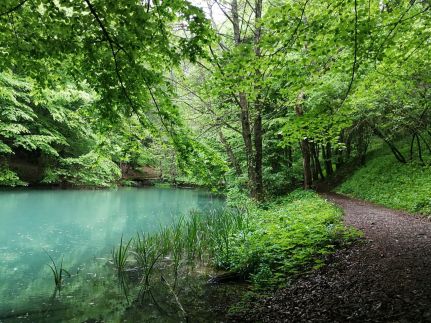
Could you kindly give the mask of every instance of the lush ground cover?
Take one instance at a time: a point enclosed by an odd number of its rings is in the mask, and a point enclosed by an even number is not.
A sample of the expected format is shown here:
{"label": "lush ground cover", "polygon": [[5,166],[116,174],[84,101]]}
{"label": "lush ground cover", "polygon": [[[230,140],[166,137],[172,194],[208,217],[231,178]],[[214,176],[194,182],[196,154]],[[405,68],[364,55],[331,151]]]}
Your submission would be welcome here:
{"label": "lush ground cover", "polygon": [[431,215],[431,170],[430,166],[424,166],[417,162],[410,162],[405,164],[398,162],[386,149],[382,149],[378,152],[375,152],[369,161],[342,184],[337,188],[337,192],[362,199],[374,202],[389,207],[427,215]]}
{"label": "lush ground cover", "polygon": [[291,277],[308,269],[321,267],[324,263],[324,256],[334,251],[336,247],[356,235],[355,231],[345,228],[342,222],[342,212],[339,208],[323,199],[313,192],[299,190],[259,208],[250,202],[226,210],[220,213],[193,213],[189,218],[185,218],[153,235],[140,235],[128,242],[123,242],[113,253],[114,262],[119,272],[125,271],[129,263],[142,269],[146,284],[150,284],[151,272],[170,271],[176,285],[177,278],[190,269],[190,263],[195,266],[204,264],[233,273],[237,276],[250,281],[257,287],[274,287],[281,284]]}
{"label": "lush ground cover", "polygon": [[342,210],[323,199],[313,192],[298,190],[267,205],[266,210],[258,210],[250,216],[247,231],[234,234],[232,238],[232,250],[227,268],[244,273],[250,278],[252,282],[261,287],[280,285],[294,275],[303,272],[308,268],[320,268],[324,263],[324,256],[334,251],[337,246],[345,242],[355,235],[355,232],[345,228],[342,222]]}

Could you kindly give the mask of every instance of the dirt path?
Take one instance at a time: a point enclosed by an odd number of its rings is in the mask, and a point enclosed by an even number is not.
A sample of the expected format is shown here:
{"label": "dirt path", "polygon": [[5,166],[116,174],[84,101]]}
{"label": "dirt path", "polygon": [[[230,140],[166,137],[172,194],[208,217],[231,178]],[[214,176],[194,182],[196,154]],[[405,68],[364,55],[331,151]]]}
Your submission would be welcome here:
{"label": "dirt path", "polygon": [[276,322],[431,322],[431,222],[426,219],[334,194],[328,194],[323,196],[345,209],[345,223],[359,229],[365,233],[364,242],[337,253],[331,257],[329,266],[297,281],[289,287],[278,291],[273,297],[260,301],[247,319],[251,321]]}

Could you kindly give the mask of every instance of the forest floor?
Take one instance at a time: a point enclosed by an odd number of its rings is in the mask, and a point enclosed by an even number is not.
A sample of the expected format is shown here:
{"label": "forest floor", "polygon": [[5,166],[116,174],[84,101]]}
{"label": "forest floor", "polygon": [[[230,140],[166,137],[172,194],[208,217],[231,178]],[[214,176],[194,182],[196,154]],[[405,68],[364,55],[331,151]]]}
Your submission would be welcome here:
{"label": "forest floor", "polygon": [[250,304],[250,310],[243,311],[241,315],[232,317],[234,321],[271,322],[431,322],[431,220],[389,209],[369,203],[330,193],[322,196],[344,208],[345,215],[344,220],[347,225],[355,227],[364,233],[364,239],[345,249],[340,250],[329,258],[327,266],[295,281],[288,287],[279,290],[273,295]]}

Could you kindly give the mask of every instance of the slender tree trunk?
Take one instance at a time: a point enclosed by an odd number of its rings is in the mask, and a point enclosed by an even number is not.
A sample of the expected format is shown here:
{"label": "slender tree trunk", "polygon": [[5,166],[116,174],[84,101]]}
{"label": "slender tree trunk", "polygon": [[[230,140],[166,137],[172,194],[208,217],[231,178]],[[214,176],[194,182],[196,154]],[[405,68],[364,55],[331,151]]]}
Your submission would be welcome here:
{"label": "slender tree trunk", "polygon": [[240,26],[238,10],[238,5],[237,0],[232,0],[231,5],[231,11],[233,28],[234,36],[234,40],[236,45],[238,45],[241,43],[240,34]]}
{"label": "slender tree trunk", "polygon": [[390,140],[389,141],[386,137],[382,132],[382,131],[373,125],[371,125],[372,130],[375,135],[383,140],[390,148],[392,152],[398,161],[402,163],[406,163],[406,161],[403,155]]}
{"label": "slender tree trunk", "polygon": [[324,179],[324,175],[322,169],[319,158],[319,152],[316,144],[315,143],[311,143],[310,145],[311,149],[311,152],[314,163],[315,171],[317,179],[318,179],[319,175],[322,180]]}
{"label": "slender tree trunk", "polygon": [[303,182],[304,189],[308,189],[311,188],[313,181],[312,181],[311,160],[310,155],[309,144],[308,139],[303,139],[300,144],[303,160],[303,176],[304,184]]}
{"label": "slender tree trunk", "polygon": [[423,136],[419,133],[418,134],[418,135],[422,140],[430,153],[431,153],[431,147]]}
{"label": "slender tree trunk", "polygon": [[322,145],[322,157],[324,161],[325,169],[327,176],[329,176],[333,175],[332,157],[331,144],[329,143],[325,144],[327,145]]}
{"label": "slender tree trunk", "polygon": [[315,163],[313,147],[313,142],[309,142],[308,145],[308,147],[310,151],[310,159],[311,165],[310,165],[312,173],[312,178],[313,182],[318,181],[318,174],[317,167]]}
{"label": "slender tree trunk", "polygon": [[286,148],[287,158],[287,166],[288,168],[292,168],[293,164],[292,155],[292,148],[293,147],[289,146]]}
{"label": "slender tree trunk", "polygon": [[252,197],[254,198],[256,195],[256,177],[254,161],[253,154],[254,156],[253,150],[253,146],[251,129],[250,122],[249,111],[247,99],[244,93],[240,93],[239,97],[241,106],[241,120],[242,134],[245,147],[246,158],[247,162],[248,180],[249,189]]}
{"label": "slender tree trunk", "polygon": [[361,123],[358,128],[357,148],[358,152],[359,161],[361,165],[364,165],[366,160],[366,153],[368,148],[368,144],[366,130],[363,124]]}
{"label": "slender tree trunk", "polygon": [[418,135],[416,135],[418,150],[418,155],[420,160],[423,165],[424,163],[424,161],[422,155],[422,150],[420,142],[420,139]]}
{"label": "slender tree trunk", "polygon": [[337,149],[336,152],[336,169],[339,170],[342,166],[344,162],[343,155],[343,151],[341,149]]}
{"label": "slender tree trunk", "polygon": [[[311,188],[313,180],[312,181],[311,159],[310,155],[309,142],[307,137],[300,142],[300,146],[302,154],[303,162],[303,186],[306,190],[307,189]],[[298,97],[298,102],[295,108],[296,115],[299,117],[303,116],[302,101],[304,97],[304,93],[301,92]]]}
{"label": "slender tree trunk", "polygon": [[[254,120],[254,146],[255,150],[254,163],[255,171],[254,169],[255,177],[255,181],[254,185],[255,191],[254,197],[259,201],[263,200],[263,176],[262,172],[263,146],[262,139],[263,141],[262,114],[262,99],[260,95],[261,90],[260,85],[256,85],[254,89],[257,94],[255,104],[256,116]],[[261,30],[260,21],[262,14],[262,0],[255,0],[255,22],[254,43],[254,47],[256,58],[260,60],[261,54],[260,42],[261,34]],[[258,79],[261,77],[261,73],[258,68],[255,72]]]}
{"label": "slender tree trunk", "polygon": [[[239,98],[240,110],[241,110],[240,115],[243,141],[244,141],[245,152],[247,165],[248,183],[250,194],[252,197],[256,197],[256,171],[254,157],[254,153],[252,135],[252,131],[250,123],[250,119],[249,104],[246,94],[242,92],[238,94]],[[233,30],[234,36],[234,40],[237,47],[242,43],[240,32],[240,24],[238,10],[238,5],[237,0],[231,0],[231,13]]]}
{"label": "slender tree trunk", "polygon": [[411,162],[413,160],[413,156],[414,142],[416,135],[416,134],[417,133],[413,132],[412,138],[410,146],[410,154],[409,158]]}
{"label": "slender tree trunk", "polygon": [[[336,170],[338,171],[342,166],[344,162],[343,155],[343,150],[339,148],[335,150],[335,160]],[[344,136],[344,130],[341,130],[339,138],[339,143],[343,143],[345,139]]]}
{"label": "slender tree trunk", "polygon": [[263,180],[262,167],[263,161],[262,163],[263,158],[262,127],[262,119],[260,114],[255,118],[254,129],[255,156],[255,197],[260,202],[263,198]]}
{"label": "slender tree trunk", "polygon": [[[246,158],[247,163],[248,183],[251,196],[258,200],[263,200],[263,194],[262,161],[263,158],[262,147],[262,138],[263,134],[262,121],[262,103],[259,95],[260,85],[256,85],[254,92],[258,94],[255,102],[250,102],[245,92],[238,93],[240,109],[240,118]],[[254,11],[255,16],[254,37],[254,47],[256,58],[260,58],[261,54],[260,44],[261,32],[260,21],[262,14],[262,0],[256,0]],[[232,23],[235,46],[239,46],[242,42],[241,35],[241,28],[238,10],[238,4],[237,0],[231,0],[231,14],[229,19]],[[251,103],[256,110],[252,117],[250,111]],[[257,70],[255,72],[259,79],[260,71]],[[250,126],[253,122],[253,128]]]}
{"label": "slender tree trunk", "polygon": [[239,163],[234,154],[232,149],[230,145],[225,138],[222,132],[223,131],[219,131],[219,137],[225,149],[226,153],[228,157],[229,162],[235,171],[235,173],[237,176],[241,176],[242,175],[242,171]]}

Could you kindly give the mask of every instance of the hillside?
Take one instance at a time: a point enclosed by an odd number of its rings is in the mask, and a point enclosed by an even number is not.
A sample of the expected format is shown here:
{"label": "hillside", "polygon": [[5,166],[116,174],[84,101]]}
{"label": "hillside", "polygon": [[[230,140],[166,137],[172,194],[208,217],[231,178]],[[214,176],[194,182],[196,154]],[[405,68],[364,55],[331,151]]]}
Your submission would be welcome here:
{"label": "hillside", "polygon": [[[424,165],[414,160],[405,164],[398,162],[388,149],[381,147],[369,155],[369,159],[364,166],[355,172],[343,183],[335,190],[339,193],[366,200],[392,208],[427,215],[431,215],[431,169],[429,165]],[[407,151],[407,145],[403,143],[401,151]]]}

